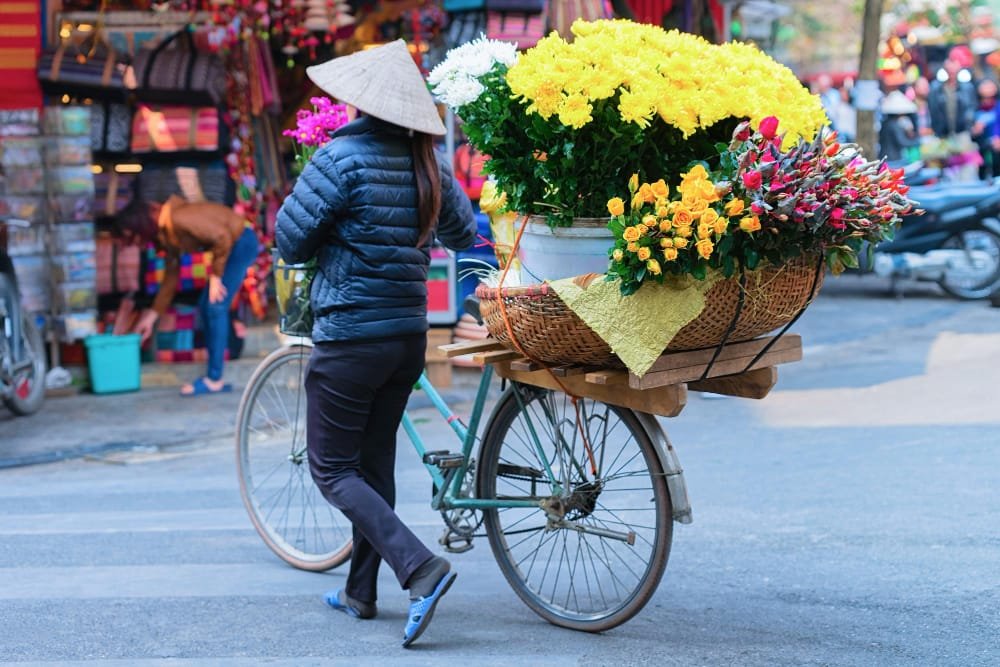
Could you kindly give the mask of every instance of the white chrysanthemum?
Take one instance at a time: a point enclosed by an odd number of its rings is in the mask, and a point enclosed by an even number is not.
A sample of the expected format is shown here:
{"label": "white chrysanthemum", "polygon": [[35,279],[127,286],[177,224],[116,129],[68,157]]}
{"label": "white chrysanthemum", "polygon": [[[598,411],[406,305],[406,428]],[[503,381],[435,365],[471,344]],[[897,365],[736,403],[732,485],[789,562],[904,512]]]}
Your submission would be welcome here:
{"label": "white chrysanthemum", "polygon": [[488,40],[484,36],[472,41],[450,50],[445,60],[433,69],[428,78],[428,82],[437,96],[446,104],[455,109],[475,101],[486,90],[479,79],[489,73],[498,62],[509,67],[517,61],[517,47],[512,43]]}
{"label": "white chrysanthemum", "polygon": [[441,95],[442,100],[449,106],[456,109],[476,101],[485,90],[484,86],[480,82],[474,78],[468,77],[458,77],[448,83],[446,90]]}

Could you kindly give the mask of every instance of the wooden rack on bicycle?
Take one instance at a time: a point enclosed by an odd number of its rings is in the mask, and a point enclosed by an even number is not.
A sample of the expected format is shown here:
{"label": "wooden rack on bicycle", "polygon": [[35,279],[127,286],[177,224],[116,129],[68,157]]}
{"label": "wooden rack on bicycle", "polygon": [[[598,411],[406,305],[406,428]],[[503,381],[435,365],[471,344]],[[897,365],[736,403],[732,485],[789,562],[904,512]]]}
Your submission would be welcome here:
{"label": "wooden rack on bicycle", "polygon": [[449,358],[471,354],[477,363],[493,365],[498,375],[510,380],[544,388],[561,390],[560,383],[568,390],[579,396],[666,417],[679,416],[686,403],[687,389],[761,400],[777,383],[777,365],[802,360],[802,344],[800,335],[790,335],[763,337],[744,342],[727,344],[720,349],[711,348],[662,354],[645,375],[640,378],[624,369],[574,365],[546,367],[531,361],[492,338],[439,346],[440,350]]}

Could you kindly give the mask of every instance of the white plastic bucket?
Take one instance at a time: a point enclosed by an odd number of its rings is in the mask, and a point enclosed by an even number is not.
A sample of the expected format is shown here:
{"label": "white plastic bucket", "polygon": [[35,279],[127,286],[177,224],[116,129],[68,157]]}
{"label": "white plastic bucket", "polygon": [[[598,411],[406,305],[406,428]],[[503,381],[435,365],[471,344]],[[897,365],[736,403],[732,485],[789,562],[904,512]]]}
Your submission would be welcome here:
{"label": "white plastic bucket", "polygon": [[594,218],[577,218],[572,226],[550,228],[542,216],[530,216],[519,244],[518,254],[526,271],[526,282],[538,282],[576,276],[589,273],[606,273],[609,263],[609,249],[614,245],[614,235],[607,227],[608,219]]}

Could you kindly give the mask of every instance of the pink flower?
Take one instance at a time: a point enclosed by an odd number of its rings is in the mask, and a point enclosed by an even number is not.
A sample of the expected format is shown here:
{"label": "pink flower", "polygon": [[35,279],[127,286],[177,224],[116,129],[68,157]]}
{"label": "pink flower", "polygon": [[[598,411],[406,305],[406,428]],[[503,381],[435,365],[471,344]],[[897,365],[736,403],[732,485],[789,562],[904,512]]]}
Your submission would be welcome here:
{"label": "pink flower", "polygon": [[831,212],[829,225],[835,229],[840,230],[846,229],[846,224],[843,220],[845,212],[842,208],[836,207]]}
{"label": "pink flower", "polygon": [[760,121],[758,131],[764,138],[769,140],[775,137],[779,122],[777,118],[773,116],[768,116]]}
{"label": "pink flower", "polygon": [[738,126],[735,133],[734,138],[738,141],[745,141],[749,139],[752,133],[750,123],[745,121]]}
{"label": "pink flower", "polygon": [[756,215],[763,215],[765,210],[762,204],[756,201],[753,201],[750,206],[751,211]]}
{"label": "pink flower", "polygon": [[745,187],[751,190],[755,190],[760,188],[762,184],[762,177],[759,171],[751,170],[742,174],[741,178]]}

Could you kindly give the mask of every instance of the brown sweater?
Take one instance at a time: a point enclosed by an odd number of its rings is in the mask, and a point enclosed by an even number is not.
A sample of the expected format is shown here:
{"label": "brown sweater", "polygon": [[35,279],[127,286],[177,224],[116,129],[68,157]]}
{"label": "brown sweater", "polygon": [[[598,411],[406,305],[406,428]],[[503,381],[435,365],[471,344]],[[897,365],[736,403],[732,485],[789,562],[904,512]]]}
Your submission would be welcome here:
{"label": "brown sweater", "polygon": [[244,219],[227,206],[210,202],[188,202],[175,194],[164,203],[159,213],[159,224],[158,243],[167,253],[164,279],[155,298],[152,308],[161,316],[169,307],[176,292],[179,278],[181,253],[212,252],[211,273],[221,278],[232,247],[242,234],[246,224]]}

